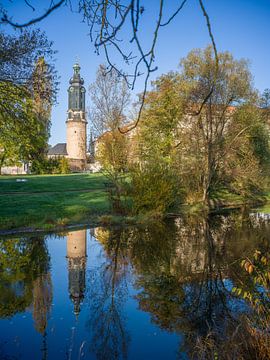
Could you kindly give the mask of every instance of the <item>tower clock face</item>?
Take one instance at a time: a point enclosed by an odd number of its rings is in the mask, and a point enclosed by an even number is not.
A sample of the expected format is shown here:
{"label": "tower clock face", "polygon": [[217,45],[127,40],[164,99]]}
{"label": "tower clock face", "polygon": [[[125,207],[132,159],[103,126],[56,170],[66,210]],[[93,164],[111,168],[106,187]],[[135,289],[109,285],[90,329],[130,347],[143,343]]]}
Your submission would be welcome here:
{"label": "tower clock face", "polygon": [[70,87],[69,91],[70,89],[70,92],[73,92],[74,88],[72,87]]}

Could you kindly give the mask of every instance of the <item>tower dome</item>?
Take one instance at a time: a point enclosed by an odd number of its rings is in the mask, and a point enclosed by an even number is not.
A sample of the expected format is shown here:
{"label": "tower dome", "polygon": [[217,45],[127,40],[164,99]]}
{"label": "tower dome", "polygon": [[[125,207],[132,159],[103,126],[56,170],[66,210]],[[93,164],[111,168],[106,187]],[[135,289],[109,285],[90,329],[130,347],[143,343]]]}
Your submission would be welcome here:
{"label": "tower dome", "polygon": [[79,64],[77,63],[76,62],[73,66],[73,70],[74,72],[72,77],[69,82],[72,86],[72,84],[76,84],[78,83],[82,85],[84,84],[84,80],[85,79],[81,78],[80,74],[80,70],[81,68]]}

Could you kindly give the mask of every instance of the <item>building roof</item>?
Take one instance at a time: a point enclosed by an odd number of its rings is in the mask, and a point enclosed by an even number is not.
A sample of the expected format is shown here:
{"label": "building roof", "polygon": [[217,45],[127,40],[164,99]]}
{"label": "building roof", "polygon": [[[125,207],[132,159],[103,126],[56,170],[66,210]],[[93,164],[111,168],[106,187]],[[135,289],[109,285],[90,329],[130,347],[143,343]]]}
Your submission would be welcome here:
{"label": "building roof", "polygon": [[66,147],[66,143],[59,143],[49,149],[48,151],[48,155],[60,155],[65,156],[63,155],[68,155],[67,152]]}

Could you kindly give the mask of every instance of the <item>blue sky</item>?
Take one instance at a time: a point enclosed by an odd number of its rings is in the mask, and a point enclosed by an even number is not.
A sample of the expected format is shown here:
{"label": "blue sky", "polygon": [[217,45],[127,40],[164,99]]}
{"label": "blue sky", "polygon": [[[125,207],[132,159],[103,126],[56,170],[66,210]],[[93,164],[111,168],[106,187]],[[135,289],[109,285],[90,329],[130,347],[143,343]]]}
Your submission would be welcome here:
{"label": "blue sky", "polygon": [[[270,0],[203,0],[209,14],[218,51],[228,50],[237,58],[246,58],[250,60],[250,66],[254,79],[254,86],[261,91],[270,86]],[[82,16],[66,7],[61,7],[38,25],[54,43],[54,48],[57,52],[55,65],[60,77],[60,87],[58,97],[58,103],[52,110],[52,123],[50,144],[66,141],[65,125],[67,106],[67,95],[68,81],[72,74],[72,66],[78,57],[81,67],[81,73],[85,81],[86,89],[94,81],[97,68],[100,63],[104,63],[105,59],[102,55],[96,56],[88,35],[89,30],[86,24],[82,22]],[[167,27],[163,27],[159,35],[156,51],[156,63],[158,70],[152,74],[152,79],[161,74],[178,68],[179,60],[187,55],[192,48],[202,48],[208,45],[210,41],[205,21],[199,6],[198,0],[188,0],[183,10]],[[150,43],[156,16],[156,10],[159,4],[159,0],[143,0],[145,10],[142,22],[142,35],[143,43]],[[32,11],[26,7],[24,0],[1,1],[17,21],[33,16]],[[180,1],[172,0],[165,0],[165,17],[172,13]],[[42,10],[41,4],[47,4],[49,2],[34,0],[30,3]],[[142,80],[139,80],[133,94],[138,93],[142,88]],[[73,0],[75,11],[77,2]],[[90,105],[89,95],[86,104]]]}

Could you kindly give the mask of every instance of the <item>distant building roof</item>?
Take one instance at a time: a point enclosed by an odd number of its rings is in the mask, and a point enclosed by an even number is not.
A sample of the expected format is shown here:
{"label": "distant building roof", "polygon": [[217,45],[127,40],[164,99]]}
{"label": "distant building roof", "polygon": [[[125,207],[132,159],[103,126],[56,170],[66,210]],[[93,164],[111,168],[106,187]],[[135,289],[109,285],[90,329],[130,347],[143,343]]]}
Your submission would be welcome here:
{"label": "distant building roof", "polygon": [[66,147],[66,143],[59,143],[49,149],[48,151],[48,155],[60,155],[65,156],[63,155],[68,155],[67,152]]}

